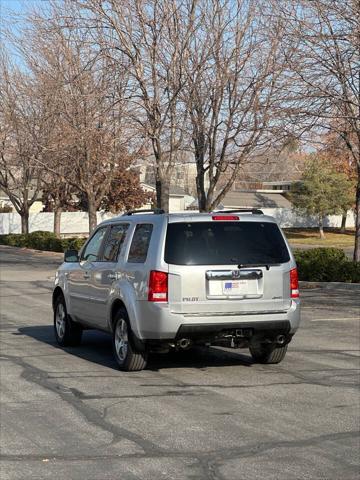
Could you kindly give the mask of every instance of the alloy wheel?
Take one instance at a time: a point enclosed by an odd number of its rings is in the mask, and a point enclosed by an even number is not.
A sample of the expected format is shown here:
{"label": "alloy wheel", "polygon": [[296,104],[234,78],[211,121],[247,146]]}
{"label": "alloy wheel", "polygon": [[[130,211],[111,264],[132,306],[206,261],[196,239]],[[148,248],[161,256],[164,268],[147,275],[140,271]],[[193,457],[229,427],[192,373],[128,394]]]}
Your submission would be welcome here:
{"label": "alloy wheel", "polygon": [[64,307],[62,303],[59,303],[57,307],[56,314],[56,321],[55,321],[57,336],[61,339],[64,337],[66,324],[66,315]]}
{"label": "alloy wheel", "polygon": [[115,347],[116,353],[120,362],[124,362],[126,358],[128,351],[128,333],[127,324],[124,319],[120,319],[117,324],[115,334]]}

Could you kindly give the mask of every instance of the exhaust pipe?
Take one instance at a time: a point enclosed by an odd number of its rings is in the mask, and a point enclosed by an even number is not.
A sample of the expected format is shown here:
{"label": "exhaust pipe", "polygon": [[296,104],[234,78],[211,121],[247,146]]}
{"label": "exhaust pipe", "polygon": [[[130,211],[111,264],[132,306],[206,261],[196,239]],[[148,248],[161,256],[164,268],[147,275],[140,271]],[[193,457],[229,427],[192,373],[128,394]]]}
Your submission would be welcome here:
{"label": "exhaust pipe", "polygon": [[189,347],[191,343],[191,340],[187,338],[184,338],[178,341],[178,346],[183,349],[185,349]]}
{"label": "exhaust pipe", "polygon": [[284,345],[286,342],[286,336],[282,334],[276,337],[276,343],[279,345]]}

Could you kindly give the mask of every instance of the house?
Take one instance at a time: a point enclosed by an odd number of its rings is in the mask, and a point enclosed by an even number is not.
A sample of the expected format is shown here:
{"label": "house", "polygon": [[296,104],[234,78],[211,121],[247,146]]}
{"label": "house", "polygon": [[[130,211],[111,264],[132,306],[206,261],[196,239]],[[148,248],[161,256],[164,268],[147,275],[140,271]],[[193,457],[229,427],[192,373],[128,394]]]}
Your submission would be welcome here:
{"label": "house", "polygon": [[[272,208],[292,209],[292,204],[283,194],[284,190],[278,190],[258,189],[256,190],[230,190],[220,202],[217,208],[220,209],[253,208],[267,208],[274,209]],[[189,209],[198,209],[198,203],[196,199],[190,206]]]}
{"label": "house", "polygon": [[[172,212],[185,211],[195,200],[193,196],[187,194],[181,187],[175,186],[170,186],[169,203],[169,211]],[[153,192],[156,196],[156,190],[155,186],[144,183],[140,183],[141,187],[148,192]],[[148,208],[152,208],[152,204],[147,204],[142,207],[143,209]]]}
{"label": "house", "polygon": [[[196,188],[197,166],[192,156],[181,151],[178,155],[180,158],[174,162],[173,169],[170,181],[173,188],[180,188],[182,192],[194,197],[196,197]],[[139,170],[140,182],[150,185],[154,185],[155,183],[154,166],[152,161],[148,159],[148,161],[140,163],[136,166]],[[209,185],[208,176],[206,173],[204,181],[206,189]]]}
{"label": "house", "polygon": [[282,195],[282,191],[274,190],[274,192],[267,190],[256,190],[252,191],[232,190],[225,195],[220,204],[226,209],[241,208],[292,208],[292,203]]}
{"label": "house", "polygon": [[[1,189],[0,190],[0,209],[3,209],[7,211],[14,212],[16,211],[15,208],[11,202],[8,195]],[[30,209],[30,213],[37,213],[41,212],[43,208],[43,204],[39,193],[39,198],[31,205]]]}

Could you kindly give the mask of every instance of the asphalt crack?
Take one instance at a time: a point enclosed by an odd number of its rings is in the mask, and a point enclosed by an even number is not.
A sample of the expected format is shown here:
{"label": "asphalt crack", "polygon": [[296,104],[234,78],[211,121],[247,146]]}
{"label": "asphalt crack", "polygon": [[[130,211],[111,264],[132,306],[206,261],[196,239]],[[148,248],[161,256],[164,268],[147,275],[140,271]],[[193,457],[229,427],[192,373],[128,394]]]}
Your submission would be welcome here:
{"label": "asphalt crack", "polygon": [[22,358],[9,355],[2,355],[7,359],[12,361],[23,369],[20,377],[43,388],[59,395],[61,399],[70,405],[90,424],[112,434],[113,438],[111,443],[125,439],[133,443],[147,453],[152,455],[161,451],[158,446],[138,435],[121,427],[113,424],[108,421],[95,409],[84,403],[79,397],[75,396],[71,390],[51,380],[46,372],[25,362]]}

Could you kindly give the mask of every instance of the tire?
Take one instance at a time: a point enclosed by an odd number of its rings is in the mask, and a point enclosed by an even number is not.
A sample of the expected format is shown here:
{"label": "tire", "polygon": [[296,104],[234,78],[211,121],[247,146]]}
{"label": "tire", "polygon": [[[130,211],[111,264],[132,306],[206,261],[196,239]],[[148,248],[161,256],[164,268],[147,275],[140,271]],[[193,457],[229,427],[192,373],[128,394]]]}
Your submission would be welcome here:
{"label": "tire", "polygon": [[265,364],[277,364],[281,362],[284,358],[286,354],[288,346],[287,344],[281,347],[275,347],[272,345],[257,344],[249,347],[250,352],[252,357],[255,362]]}
{"label": "tire", "polygon": [[67,313],[64,297],[61,295],[56,298],[54,309],[54,325],[55,337],[58,344],[63,347],[72,346],[78,346],[81,342],[82,334],[82,330],[81,326],[73,321]]}
{"label": "tire", "polygon": [[145,369],[147,362],[147,351],[140,351],[135,348],[132,338],[132,334],[129,321],[128,316],[125,310],[119,310],[115,317],[113,335],[113,350],[116,361],[120,369],[124,371],[139,371]]}

